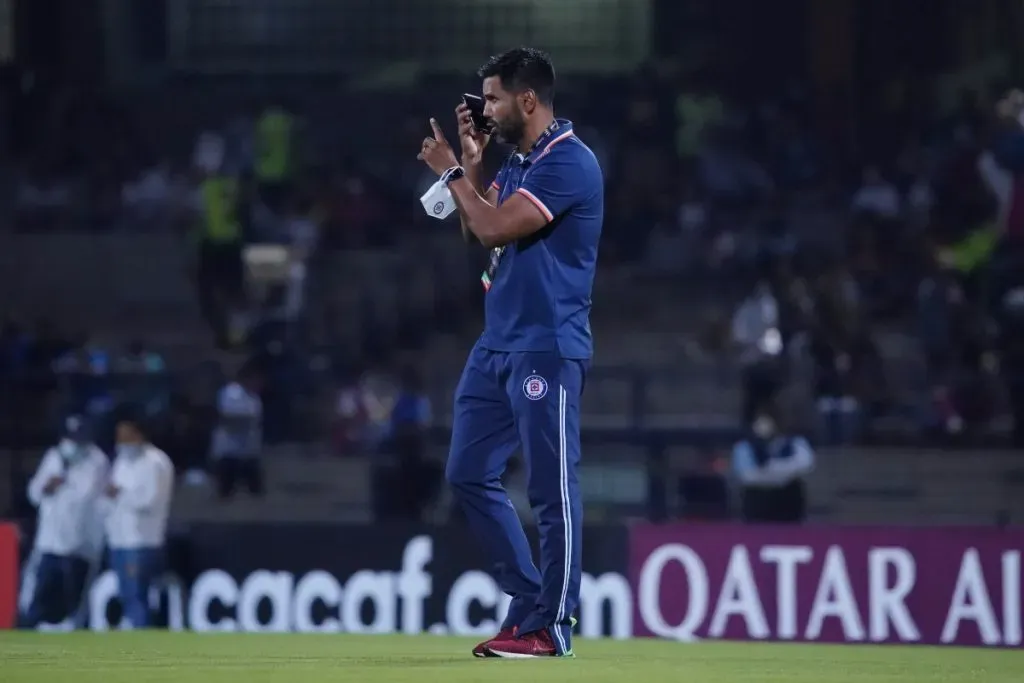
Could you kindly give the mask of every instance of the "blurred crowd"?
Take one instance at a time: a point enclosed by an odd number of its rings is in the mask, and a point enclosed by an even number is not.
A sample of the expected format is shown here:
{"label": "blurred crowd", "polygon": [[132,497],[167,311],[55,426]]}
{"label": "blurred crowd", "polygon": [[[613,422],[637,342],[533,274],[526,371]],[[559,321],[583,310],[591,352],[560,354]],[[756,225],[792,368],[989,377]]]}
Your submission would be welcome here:
{"label": "blurred crowd", "polygon": [[[1005,433],[1024,443],[1024,94],[999,88],[976,92],[946,110],[920,101],[872,128],[856,154],[820,133],[809,96],[798,85],[769,100],[718,90],[665,69],[646,67],[629,76],[580,79],[559,95],[559,106],[601,159],[609,189],[601,269],[624,270],[663,284],[667,302],[700,300],[707,313],[693,332],[696,354],[727,358],[741,369],[743,400],[736,422],[742,429],[770,413],[829,443],[898,437],[984,440]],[[0,341],[0,373],[9,402],[5,439],[24,439],[24,416],[83,412],[100,421],[124,401],[145,404],[182,471],[202,477],[216,430],[229,421],[218,395],[237,380],[260,401],[260,443],[328,439],[339,453],[386,446],[420,464],[433,414],[424,391],[422,352],[436,333],[474,333],[480,292],[471,286],[476,263],[451,228],[426,220],[414,200],[433,180],[413,157],[428,114],[439,117],[469,85],[455,81],[420,87],[401,110],[377,112],[366,122],[363,104],[380,98],[355,92],[327,102],[307,96],[266,96],[266,88],[238,89],[220,106],[202,86],[182,86],[179,104],[195,115],[161,117],[161,101],[140,102],[106,92],[56,87],[28,97],[19,138],[14,230],[25,232],[90,231],[177,231],[193,245],[196,294],[208,331],[209,356],[199,370],[170,367],[150,340],[107,344],[49,323],[8,322]],[[335,271],[338,255],[384,251],[406,257],[395,271],[375,267],[373,278]]]}

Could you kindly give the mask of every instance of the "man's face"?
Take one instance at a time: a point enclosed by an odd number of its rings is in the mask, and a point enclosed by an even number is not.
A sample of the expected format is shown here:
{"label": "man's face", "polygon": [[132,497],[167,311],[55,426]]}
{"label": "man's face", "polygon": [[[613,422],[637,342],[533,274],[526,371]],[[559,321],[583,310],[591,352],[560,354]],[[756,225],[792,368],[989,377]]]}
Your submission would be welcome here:
{"label": "man's face", "polygon": [[501,142],[512,144],[518,144],[524,135],[525,127],[525,119],[518,96],[504,89],[500,77],[492,76],[483,80],[484,115],[493,120],[495,125],[495,132]]}
{"label": "man's face", "polygon": [[767,439],[773,437],[776,431],[776,427],[774,422],[770,417],[764,416],[759,416],[754,422],[752,428],[753,431],[756,436],[762,439]]}
{"label": "man's face", "polygon": [[125,445],[141,443],[142,439],[138,431],[133,424],[126,422],[120,422],[116,428],[116,440],[119,445]]}

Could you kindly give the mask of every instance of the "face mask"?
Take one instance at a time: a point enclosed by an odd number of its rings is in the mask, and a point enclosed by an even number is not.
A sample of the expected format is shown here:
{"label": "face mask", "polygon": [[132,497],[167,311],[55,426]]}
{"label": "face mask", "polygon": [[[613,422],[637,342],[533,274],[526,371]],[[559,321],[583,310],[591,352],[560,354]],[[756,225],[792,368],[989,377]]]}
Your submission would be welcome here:
{"label": "face mask", "polygon": [[129,458],[133,459],[142,454],[142,445],[138,444],[118,444],[116,449],[118,457]]}
{"label": "face mask", "polygon": [[58,446],[58,450],[63,458],[67,461],[73,461],[79,459],[84,452],[85,446],[77,443],[70,439],[63,439]]}
{"label": "face mask", "polygon": [[753,431],[755,435],[762,439],[767,439],[774,435],[775,427],[771,419],[767,418],[758,418],[753,425]]}

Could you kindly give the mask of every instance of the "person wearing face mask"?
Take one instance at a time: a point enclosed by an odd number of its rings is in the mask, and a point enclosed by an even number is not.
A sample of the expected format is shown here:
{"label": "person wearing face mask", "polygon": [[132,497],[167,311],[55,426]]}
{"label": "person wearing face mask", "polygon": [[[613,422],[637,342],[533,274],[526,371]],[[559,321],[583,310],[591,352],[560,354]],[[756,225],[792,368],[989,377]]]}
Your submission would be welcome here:
{"label": "person wearing face mask", "polygon": [[116,456],[106,494],[110,506],[106,522],[106,532],[111,566],[117,577],[121,602],[125,616],[134,628],[144,628],[152,625],[148,601],[150,587],[163,570],[165,533],[174,487],[174,468],[167,454],[149,443],[138,420],[124,417],[116,426]]}
{"label": "person wearing face mask", "polygon": [[740,487],[741,516],[745,522],[782,523],[801,523],[806,517],[807,500],[805,479],[814,467],[815,455],[806,438],[780,433],[775,418],[763,411],[753,421],[749,436],[735,444],[732,455],[733,470]]}
{"label": "person wearing face mask", "polygon": [[58,444],[47,451],[28,487],[28,498],[39,510],[35,545],[26,570],[24,591],[29,599],[20,624],[25,628],[34,628],[44,622],[55,623],[75,618],[96,541],[92,523],[96,521],[97,504],[102,494],[109,464],[106,456],[92,441],[89,430],[83,418],[72,415],[65,420],[64,436]]}

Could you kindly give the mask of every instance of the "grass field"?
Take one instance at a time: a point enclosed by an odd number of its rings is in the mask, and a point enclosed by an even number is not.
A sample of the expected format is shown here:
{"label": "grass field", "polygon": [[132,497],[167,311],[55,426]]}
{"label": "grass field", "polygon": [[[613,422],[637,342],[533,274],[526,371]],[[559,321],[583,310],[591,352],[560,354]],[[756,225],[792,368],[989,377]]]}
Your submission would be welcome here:
{"label": "grass field", "polygon": [[886,682],[915,683],[1024,683],[1024,651],[996,651],[915,647],[707,643],[687,645],[655,640],[621,641],[576,641],[577,658],[538,661],[476,660],[468,654],[473,641],[444,637],[195,634],[158,632],[49,634],[0,632],[0,681],[6,683],[140,683],[152,682],[201,683],[267,682],[312,683],[343,681],[354,683],[412,682],[419,683],[515,682],[606,683],[720,683],[761,682],[809,683]]}

